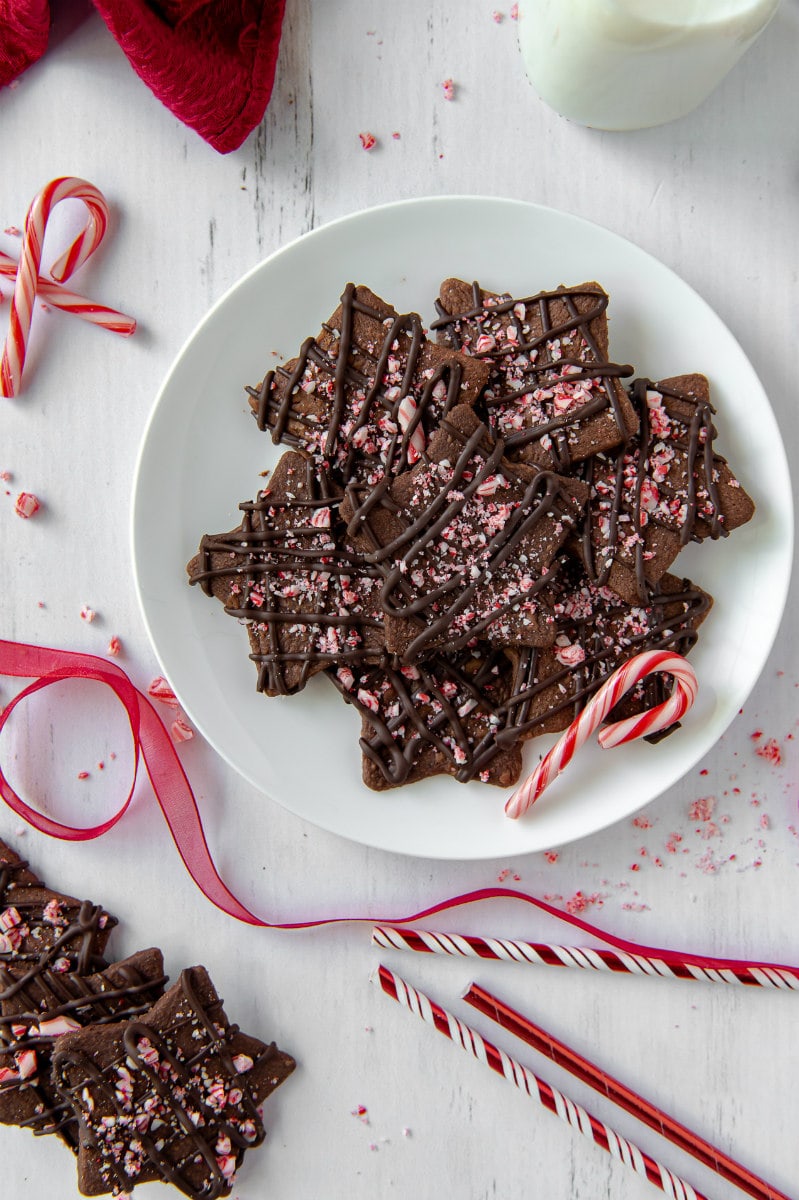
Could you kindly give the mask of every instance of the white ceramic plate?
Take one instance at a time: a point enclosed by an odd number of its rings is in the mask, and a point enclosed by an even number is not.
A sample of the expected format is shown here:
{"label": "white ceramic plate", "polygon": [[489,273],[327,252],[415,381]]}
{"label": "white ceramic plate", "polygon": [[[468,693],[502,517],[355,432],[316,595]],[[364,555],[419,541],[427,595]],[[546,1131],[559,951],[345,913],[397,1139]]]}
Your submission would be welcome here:
{"label": "white ceramic plate", "polygon": [[[792,559],[792,511],[789,472],[778,428],[761,384],[736,340],[707,304],[669,269],[632,244],[582,219],[522,202],[473,197],[439,197],[402,202],[362,212],[322,227],[285,247],[247,274],[213,307],[179,354],[161,390],[145,432],[135,483],[132,519],[134,569],[143,614],[161,666],[193,723],[229,764],[275,801],[316,825],[374,847],[431,858],[479,859],[539,850],[585,836],[632,813],[679,780],[718,739],[747,697],[765,663],[782,615]],[[719,446],[757,503],[756,519],[726,540],[685,549],[676,568],[714,595],[716,602],[691,659],[700,680],[700,698],[679,732],[657,746],[639,743],[606,753],[588,745],[524,820],[505,819],[502,791],[441,777],[387,793],[371,793],[360,782],[359,717],[319,678],[295,698],[269,699],[257,694],[246,634],[215,602],[187,585],[184,568],[203,534],[236,526],[238,503],[256,493],[261,469],[275,464],[280,451],[255,427],[242,390],[274,364],[273,349],[288,358],[334,309],[346,281],[363,282],[402,311],[415,310],[431,321],[439,282],[450,274],[520,294],[597,278],[610,293],[611,356],[656,379],[696,370],[708,374],[719,415]],[[536,739],[525,746],[530,768],[552,739]]]}

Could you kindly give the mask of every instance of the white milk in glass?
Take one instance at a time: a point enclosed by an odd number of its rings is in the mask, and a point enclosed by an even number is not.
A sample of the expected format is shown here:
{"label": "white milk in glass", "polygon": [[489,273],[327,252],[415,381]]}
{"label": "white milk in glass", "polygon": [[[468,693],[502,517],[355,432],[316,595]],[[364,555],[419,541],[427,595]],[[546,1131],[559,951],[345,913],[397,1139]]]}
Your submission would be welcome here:
{"label": "white milk in glass", "polygon": [[779,0],[524,0],[519,6],[519,40],[528,76],[541,97],[560,114],[582,124],[610,131],[649,127],[684,116],[705,99],[766,26],[778,7]]}

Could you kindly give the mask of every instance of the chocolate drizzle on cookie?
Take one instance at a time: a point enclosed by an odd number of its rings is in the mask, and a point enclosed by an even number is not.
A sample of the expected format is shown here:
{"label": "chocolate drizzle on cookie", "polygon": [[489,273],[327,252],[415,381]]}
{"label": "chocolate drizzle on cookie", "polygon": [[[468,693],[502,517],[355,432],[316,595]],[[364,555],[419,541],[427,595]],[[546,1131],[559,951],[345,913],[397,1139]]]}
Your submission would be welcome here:
{"label": "chocolate drizzle on cookie", "polygon": [[[381,537],[378,526],[354,519],[349,529],[360,527],[359,548],[367,546],[366,559],[382,566],[386,576],[380,600],[387,617],[411,620],[419,626],[402,653],[402,662],[413,663],[442,644],[455,651],[480,635],[496,641],[545,640],[535,598],[551,580],[549,565],[581,510],[569,483],[551,473],[507,462],[502,442],[491,443],[487,429],[468,408],[460,407],[441,423],[428,460],[395,482],[389,497],[397,504],[396,529]],[[388,650],[399,652],[387,625]]]}
{"label": "chocolate drizzle on cookie", "polygon": [[626,447],[607,451],[582,464],[578,475],[591,487],[591,498],[579,532],[580,553],[592,582],[623,587],[617,566],[633,572],[638,597],[645,602],[652,579],[660,576],[687,542],[727,536],[729,529],[749,518],[754,507],[731,474],[724,459],[714,451],[714,410],[707,397],[707,381],[701,376],[685,376],[678,381],[688,386],[677,387],[677,381],[654,383],[643,378],[634,381],[632,399],[639,418],[639,431]]}
{"label": "chocolate drizzle on cookie", "polygon": [[202,967],[182,971],[178,982],[144,1018],[108,1028],[105,1038],[89,1043],[84,1035],[68,1035],[52,1057],[58,1092],[74,1109],[80,1121],[82,1182],[105,1185],[91,1189],[126,1193],[137,1182],[158,1179],[169,1182],[195,1200],[213,1200],[230,1192],[235,1173],[246,1148],[259,1145],[266,1135],[258,1104],[293,1069],[294,1061],[271,1046],[247,1037],[225,1019],[222,1007]]}
{"label": "chocolate drizzle on cookie", "polygon": [[85,976],[72,972],[58,972],[48,969],[19,974],[0,965],[0,1121],[31,1129],[37,1136],[55,1132],[76,1152],[78,1144],[78,1125],[71,1106],[58,1097],[50,1078],[50,1059],[59,1038],[67,1029],[127,1020],[148,1010],[163,992],[166,981],[160,951],[144,951],[97,974]]}
{"label": "chocolate drizzle on cookie", "polygon": [[[319,338],[306,338],[295,361],[268,372],[258,388],[247,388],[259,429],[271,431],[272,440],[313,454],[319,471],[341,486],[355,479],[369,482],[370,489],[379,488],[382,480],[402,471],[422,454],[427,435],[454,405],[478,393],[486,377],[481,376],[479,386],[464,378],[464,362],[459,354],[447,354],[428,341],[417,313],[399,314],[364,289],[349,283],[342,294],[337,326],[326,322]],[[356,336],[358,314],[372,322],[369,336]],[[365,494],[367,509],[379,499],[369,491]]]}
{"label": "chocolate drizzle on cookie", "polygon": [[51,890],[29,869],[28,864],[0,840],[0,964],[20,968],[27,978],[56,963],[60,969],[84,973],[104,967],[103,949],[116,920],[99,906]]}
{"label": "chocolate drizzle on cookie", "polygon": [[509,694],[512,666],[505,654],[477,642],[456,655],[436,655],[415,667],[363,669],[356,677],[350,671],[329,671],[328,676],[347,701],[356,707],[364,720],[360,743],[364,758],[365,781],[374,788],[393,787],[433,773],[448,773],[462,783],[475,779],[508,787],[518,775],[520,761],[517,754],[508,757],[508,747],[497,742],[500,704]]}
{"label": "chocolate drizzle on cookie", "polygon": [[255,501],[241,504],[242,524],[228,534],[203,536],[198,557],[189,565],[190,583],[199,583],[207,594],[217,594],[224,600],[225,612],[247,622],[253,648],[250,658],[259,666],[258,688],[273,694],[288,694],[303,687],[310,675],[335,662],[375,661],[381,657],[383,618],[379,608],[380,572],[347,547],[338,513],[340,497],[311,461],[293,453],[282,458],[270,486]]}
{"label": "chocolate drizzle on cookie", "polygon": [[[609,298],[598,285],[559,289],[521,298],[485,293],[476,280],[472,285],[472,306],[457,312],[449,311],[440,297],[435,303],[439,316],[430,329],[440,330],[447,343],[491,363],[494,371],[483,400],[494,432],[503,438],[509,455],[536,442],[552,456],[557,470],[569,468],[575,456],[574,426],[607,412],[616,430],[609,443],[626,440],[632,430],[629,413],[614,379],[633,374],[632,366],[609,363],[591,330],[592,323],[604,316]],[[560,319],[552,313],[557,304],[565,313]],[[537,407],[535,416],[529,401],[534,395]],[[562,354],[561,341],[570,348]]]}
{"label": "chocolate drizzle on cookie", "polygon": [[[605,680],[621,664],[644,650],[663,649],[686,655],[697,641],[697,630],[712,606],[712,598],[687,580],[665,575],[660,587],[651,589],[647,604],[633,609],[609,589],[589,585],[576,562],[566,566],[559,580],[555,608],[558,615],[558,632],[554,646],[546,649],[523,648],[513,651],[514,671],[510,696],[497,712],[501,720],[497,735],[498,744],[514,744],[515,738],[566,727]],[[671,680],[660,673],[646,677],[607,717],[609,722],[663,703],[672,691]],[[673,730],[674,726],[649,740],[660,740]]]}

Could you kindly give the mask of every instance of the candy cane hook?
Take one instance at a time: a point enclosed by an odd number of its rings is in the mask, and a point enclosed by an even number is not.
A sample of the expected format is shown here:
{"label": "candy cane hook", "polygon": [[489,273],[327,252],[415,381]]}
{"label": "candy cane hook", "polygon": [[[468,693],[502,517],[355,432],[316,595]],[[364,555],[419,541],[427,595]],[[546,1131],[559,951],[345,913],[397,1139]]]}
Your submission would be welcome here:
{"label": "candy cane hook", "polygon": [[652,650],[635,656],[612,673],[528,778],[511,796],[505,806],[506,815],[515,819],[522,815],[540,796],[545,789],[566,767],[576,752],[599,727],[620,699],[643,678],[654,672],[666,672],[674,677],[675,687],[671,696],[663,703],[640,714],[612,724],[598,733],[598,743],[606,749],[667,728],[682,717],[694,703],[698,689],[698,683],[694,671],[682,656],[668,651]]}
{"label": "candy cane hook", "polygon": [[46,226],[52,209],[63,199],[81,199],[89,212],[87,224],[51,268],[51,277],[58,282],[64,282],[85,262],[101,243],[107,229],[109,210],[103,194],[92,183],[73,177],[59,177],[46,185],[33,200],[25,218],[22,247],[11,308],[9,330],[0,364],[0,390],[5,397],[16,396],[20,387],[38,282]]}

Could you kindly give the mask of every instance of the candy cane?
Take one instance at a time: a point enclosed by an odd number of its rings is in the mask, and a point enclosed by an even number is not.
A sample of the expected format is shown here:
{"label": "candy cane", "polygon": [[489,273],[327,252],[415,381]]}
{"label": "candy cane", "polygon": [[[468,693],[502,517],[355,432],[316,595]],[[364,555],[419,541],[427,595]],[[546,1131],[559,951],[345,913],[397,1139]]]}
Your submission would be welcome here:
{"label": "candy cane", "polygon": [[[400,428],[405,434],[416,417],[417,407],[412,397],[407,395],[401,400],[398,410],[397,415]],[[409,461],[416,461],[420,455],[424,453],[426,445],[426,439],[421,423],[417,423],[411,434],[409,444]]]}
{"label": "candy cane", "polygon": [[89,216],[86,226],[51,268],[51,277],[59,283],[69,278],[76,269],[85,262],[101,243],[108,224],[108,206],[101,192],[87,181],[72,177],[60,177],[47,184],[35,197],[26,215],[22,246],[12,303],[9,329],[0,366],[0,389],[5,397],[12,397],[19,392],[37,288],[46,225],[53,207],[64,199],[81,199],[89,209]]}
{"label": "candy cane", "polygon": [[666,672],[675,678],[675,690],[667,701],[640,714],[612,724],[597,734],[601,748],[609,748],[667,728],[684,715],[695,701],[698,685],[694,671],[682,656],[668,651],[652,650],[637,655],[614,671],[528,778],[511,796],[505,806],[506,815],[515,819],[522,815],[538,799],[545,789],[566,767],[575,753],[600,726],[608,714],[626,693],[646,676],[655,672]]}
{"label": "candy cane", "polygon": [[[38,297],[54,307],[100,327],[127,337],[136,331],[136,320],[116,310],[88,299],[52,281],[45,276],[38,275],[36,289]],[[0,276],[16,280],[19,262],[0,251]]]}

